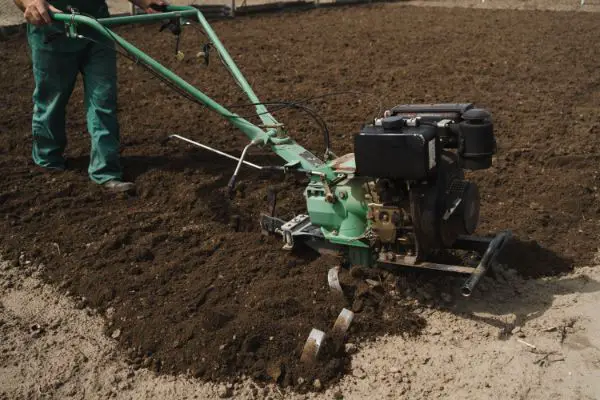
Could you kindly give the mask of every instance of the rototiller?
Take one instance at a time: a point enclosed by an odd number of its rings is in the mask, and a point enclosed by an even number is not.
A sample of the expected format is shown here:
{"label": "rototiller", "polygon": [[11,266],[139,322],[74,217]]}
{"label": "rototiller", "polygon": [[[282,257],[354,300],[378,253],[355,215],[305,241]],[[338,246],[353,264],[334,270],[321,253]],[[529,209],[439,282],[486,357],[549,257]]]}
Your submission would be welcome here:
{"label": "rototiller", "polygon": [[[149,69],[187,97],[221,115],[250,138],[239,158],[178,135],[171,136],[237,161],[237,165],[228,186],[233,191],[238,173],[243,164],[258,169],[272,169],[306,174],[310,181],[304,192],[308,211],[286,222],[274,216],[275,198],[271,198],[272,211],[261,216],[260,225],[264,233],[282,235],[285,250],[301,242],[320,252],[340,255],[348,265],[424,268],[471,275],[461,288],[462,295],[469,296],[480,279],[487,271],[510,236],[510,231],[504,231],[491,238],[473,237],[479,218],[480,200],[477,186],[465,179],[463,170],[479,170],[489,168],[496,150],[496,142],[490,113],[471,104],[398,105],[388,110],[362,127],[354,139],[354,152],[337,158],[330,150],[328,134],[326,128],[326,150],[322,160],[295,142],[280,123],[267,110],[266,105],[284,103],[261,103],[256,95],[199,9],[191,6],[164,6],[158,13],[97,19],[70,10],[70,14],[54,14],[53,19],[64,22],[67,37],[86,39],[77,32],[77,25],[87,25],[118,45],[128,56]],[[259,127],[221,105],[109,29],[113,25],[166,20],[164,26],[179,37],[182,26],[198,21],[209,40],[200,56],[208,57],[209,49],[214,48],[233,77],[248,97],[262,123]],[[268,146],[287,163],[281,166],[260,166],[244,160],[250,146]],[[440,262],[439,254],[451,249],[464,250],[476,256],[475,261],[451,264]]]}

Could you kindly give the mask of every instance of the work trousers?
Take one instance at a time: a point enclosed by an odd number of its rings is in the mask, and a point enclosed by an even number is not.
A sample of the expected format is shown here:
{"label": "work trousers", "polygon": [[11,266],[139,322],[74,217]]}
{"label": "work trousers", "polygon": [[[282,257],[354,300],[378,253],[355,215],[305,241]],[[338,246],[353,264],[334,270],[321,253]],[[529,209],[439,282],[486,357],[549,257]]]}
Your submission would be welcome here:
{"label": "work trousers", "polygon": [[35,88],[33,95],[34,106],[32,124],[33,141],[32,158],[37,165],[47,168],[63,169],[65,165],[64,153],[67,142],[65,129],[66,107],[73,90],[78,74],[81,73],[83,80],[87,127],[91,140],[90,160],[87,173],[94,182],[101,184],[110,180],[122,178],[119,150],[120,144],[120,135],[117,114],[117,85],[116,52],[113,44],[108,42],[96,43],[88,41],[69,48],[62,46],[48,47],[39,42],[39,35],[29,34],[29,40],[32,57]]}

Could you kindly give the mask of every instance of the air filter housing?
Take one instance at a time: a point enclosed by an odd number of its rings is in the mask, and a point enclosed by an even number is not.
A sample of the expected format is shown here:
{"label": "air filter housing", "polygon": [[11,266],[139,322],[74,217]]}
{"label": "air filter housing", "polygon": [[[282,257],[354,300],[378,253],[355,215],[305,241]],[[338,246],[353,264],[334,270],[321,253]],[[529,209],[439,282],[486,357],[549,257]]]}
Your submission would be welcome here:
{"label": "air filter housing", "polygon": [[376,178],[384,178],[408,180],[425,180],[435,176],[440,153],[440,147],[437,142],[436,135],[436,128],[428,125],[423,125],[416,127],[410,127],[402,126],[402,121],[395,121],[394,116],[383,120],[381,126],[371,125],[364,126],[360,133],[355,136],[354,149],[357,175]]}

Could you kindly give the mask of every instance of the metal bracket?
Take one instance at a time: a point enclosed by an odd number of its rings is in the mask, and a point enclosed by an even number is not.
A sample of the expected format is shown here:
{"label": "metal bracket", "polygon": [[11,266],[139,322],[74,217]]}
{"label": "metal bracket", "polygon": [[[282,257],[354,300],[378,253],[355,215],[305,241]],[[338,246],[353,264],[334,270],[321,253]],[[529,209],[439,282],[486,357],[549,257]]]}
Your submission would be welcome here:
{"label": "metal bracket", "polygon": [[483,276],[493,265],[497,256],[512,235],[511,231],[504,231],[497,234],[490,242],[481,260],[477,266],[461,288],[461,294],[466,297],[469,297],[477,284]]}
{"label": "metal bracket", "polygon": [[292,250],[299,238],[306,244],[320,252],[333,253],[337,253],[337,249],[332,249],[337,246],[328,245],[319,227],[311,223],[309,215],[301,214],[286,222],[278,218],[264,214],[262,213],[260,223],[262,234],[281,234],[283,239],[284,244],[283,249],[288,250]]}
{"label": "metal bracket", "polygon": [[460,237],[451,248],[456,249],[479,252],[483,254],[477,266],[473,267],[461,265],[442,264],[433,262],[423,261],[419,261],[414,257],[405,256],[403,258],[393,254],[380,253],[377,260],[379,263],[411,268],[435,270],[470,275],[460,289],[463,296],[469,297],[478,283],[488,270],[493,269],[496,262],[496,258],[512,235],[511,231],[501,231],[492,238],[487,237],[467,236]]}
{"label": "metal bracket", "polygon": [[294,238],[295,234],[300,232],[311,225],[310,218],[308,215],[302,214],[295,217],[291,220],[285,223],[281,227],[281,233],[283,237],[284,243],[283,250],[289,250],[293,249],[294,243]]}
{"label": "metal bracket", "polygon": [[71,16],[69,22],[65,22],[66,34],[67,38],[78,38],[79,36],[76,29],[77,25],[77,23],[74,18],[80,14],[78,10],[78,9],[68,6],[67,9],[71,14]]}

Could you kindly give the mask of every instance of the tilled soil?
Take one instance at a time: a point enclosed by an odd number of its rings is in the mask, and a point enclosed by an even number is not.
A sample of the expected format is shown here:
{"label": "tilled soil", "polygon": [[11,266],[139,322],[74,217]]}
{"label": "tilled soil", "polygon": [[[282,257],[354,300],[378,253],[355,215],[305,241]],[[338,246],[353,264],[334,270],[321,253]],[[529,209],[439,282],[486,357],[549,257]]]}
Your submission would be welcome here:
{"label": "tilled soil", "polygon": [[[315,372],[299,368],[297,359],[311,327],[328,331],[342,308],[354,306],[330,292],[326,282],[327,269],[337,261],[304,251],[283,252],[280,239],[260,236],[257,217],[266,207],[267,187],[277,189],[280,216],[289,217],[304,210],[301,178],[260,174],[244,168],[235,200],[228,200],[223,190],[234,168],[234,163],[179,142],[163,142],[173,132],[238,155],[246,139],[213,114],[182,98],[126,59],[120,61],[120,113],[125,174],[139,186],[137,196],[107,194],[87,179],[88,143],[80,84],[76,89],[69,111],[68,171],[54,175],[38,169],[30,162],[31,69],[24,38],[1,43],[0,99],[2,105],[0,128],[0,215],[5,222],[0,227],[1,250],[17,261],[22,252],[45,263],[46,278],[81,299],[79,304],[104,310],[111,320],[108,334],[117,338],[135,366],[149,366],[158,372],[187,373],[215,381],[246,375],[261,381],[276,380],[285,385],[318,377],[324,384],[340,377],[347,368],[347,356],[337,353],[323,361]],[[266,101],[301,99],[332,92],[353,91],[312,102],[330,125],[334,150],[339,155],[352,151],[352,136],[378,109],[377,97],[385,107],[412,102],[474,102],[493,111],[500,149],[493,168],[470,175],[479,184],[483,199],[480,234],[509,228],[523,241],[515,243],[506,262],[527,277],[559,274],[590,262],[600,235],[598,198],[600,72],[597,67],[600,45],[595,14],[442,9],[373,6],[243,18],[213,24],[258,95]],[[214,52],[208,67],[194,57],[205,39],[195,30],[187,30],[181,44],[187,58],[180,63],[174,59],[174,38],[154,25],[117,30],[225,105],[248,102],[226,73]],[[358,314],[350,334],[351,340],[391,333],[418,334],[425,324],[409,300],[397,303],[385,298]],[[317,154],[322,154],[321,133],[313,122],[295,110],[276,113],[299,142]],[[280,163],[276,156],[252,151],[249,159],[264,164]],[[433,292],[450,287],[443,278],[435,278]],[[414,286],[427,282],[427,276],[412,278]],[[427,292],[420,297],[435,306]]]}

